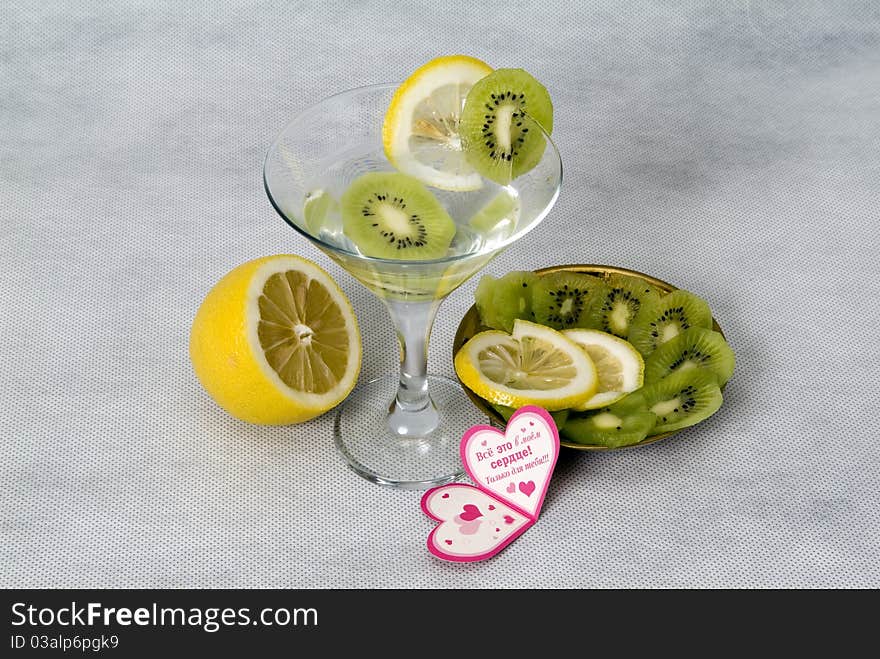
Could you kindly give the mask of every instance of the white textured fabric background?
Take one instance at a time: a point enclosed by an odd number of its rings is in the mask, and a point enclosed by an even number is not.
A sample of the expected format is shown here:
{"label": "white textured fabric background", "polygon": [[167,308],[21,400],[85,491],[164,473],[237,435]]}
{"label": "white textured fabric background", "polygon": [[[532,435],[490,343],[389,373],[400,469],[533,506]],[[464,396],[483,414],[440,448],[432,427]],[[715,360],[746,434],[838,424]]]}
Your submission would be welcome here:
{"label": "white textured fabric background", "polygon": [[[878,230],[880,214],[880,12],[876,2],[522,2],[369,2],[157,3],[5,2],[0,14],[0,585],[8,587],[880,587],[880,475],[878,342]],[[694,429],[650,447],[598,455],[563,452],[540,522],[490,563],[444,565],[423,548],[432,524],[419,510],[420,493],[383,490],[350,473],[333,445],[330,415],[290,429],[251,427],[225,416],[201,390],[190,369],[186,345],[191,320],[204,294],[226,271],[251,258],[284,251],[303,255],[326,267],[350,296],[365,332],[364,380],[396,368],[396,349],[384,308],[348,275],[276,217],[261,188],[261,161],[267,146],[293,114],[321,96],[360,84],[398,80],[435,55],[465,51],[498,66],[524,66],[547,85],[556,105],[555,133],[567,174],[561,196],[548,220],[489,266],[491,274],[563,263],[606,263],[642,270],[705,296],[737,353],[738,365],[720,413]],[[430,351],[432,370],[452,376],[450,348],[457,321],[471,303],[475,280],[453,294],[440,312]]]}

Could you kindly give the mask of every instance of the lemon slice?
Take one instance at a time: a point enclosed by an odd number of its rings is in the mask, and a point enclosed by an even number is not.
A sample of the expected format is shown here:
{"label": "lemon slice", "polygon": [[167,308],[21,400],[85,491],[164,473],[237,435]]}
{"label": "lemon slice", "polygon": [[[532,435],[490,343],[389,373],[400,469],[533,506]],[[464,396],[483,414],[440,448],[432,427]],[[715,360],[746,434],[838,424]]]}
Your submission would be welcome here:
{"label": "lemon slice", "polygon": [[596,369],[586,352],[556,330],[523,320],[515,320],[512,335],[499,331],[486,331],[473,336],[457,353],[454,362],[456,371],[462,382],[479,396],[494,404],[517,408],[531,403],[552,411],[570,408],[581,404],[593,396],[599,386]]}
{"label": "lemon slice", "polygon": [[594,396],[581,405],[574,408],[578,411],[582,411],[604,407],[621,399],[629,393],[641,387],[644,379],[644,361],[640,353],[628,342],[611,334],[596,330],[582,329],[572,329],[561,332],[568,338],[585,350],[595,365],[599,381],[598,389]]}
{"label": "lemon slice", "polygon": [[383,144],[386,156],[397,169],[418,179],[427,184],[444,190],[463,191],[479,189],[482,185],[481,177],[468,162],[463,151],[459,133],[460,116],[468,92],[476,82],[492,72],[492,68],[480,60],[464,55],[438,57],[416,70],[396,91],[386,112],[383,127]]}
{"label": "lemon slice", "polygon": [[194,318],[190,338],[190,356],[196,375],[205,389],[223,409],[239,419],[260,424],[288,424],[307,420],[329,410],[345,398],[356,382],[361,362],[361,344],[358,324],[348,299],[328,274],[316,264],[292,255],[278,255],[252,261],[239,266],[223,277],[207,295]]}

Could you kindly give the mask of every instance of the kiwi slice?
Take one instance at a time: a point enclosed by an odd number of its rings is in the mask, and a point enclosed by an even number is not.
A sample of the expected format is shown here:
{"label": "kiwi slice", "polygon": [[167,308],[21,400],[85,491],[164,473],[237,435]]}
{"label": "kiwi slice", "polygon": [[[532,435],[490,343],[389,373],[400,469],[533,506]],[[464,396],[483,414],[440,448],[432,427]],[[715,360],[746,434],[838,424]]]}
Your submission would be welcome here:
{"label": "kiwi slice", "polygon": [[510,235],[517,225],[520,212],[520,203],[518,198],[502,191],[472,216],[468,223],[471,228],[484,235],[497,234]]}
{"label": "kiwi slice", "polygon": [[709,369],[698,368],[676,371],[660,381],[644,387],[628,396],[633,402],[642,404],[658,417],[653,432],[657,434],[691,426],[713,415],[721,406],[723,399],[716,376]]}
{"label": "kiwi slice", "polygon": [[455,233],[455,224],[438,200],[415,178],[395,172],[371,172],[362,175],[353,181],[341,198],[341,207],[344,233],[365,256],[387,259],[416,260],[438,259],[445,256]]}
{"label": "kiwi slice", "polygon": [[534,167],[541,159],[546,143],[542,130],[552,133],[553,108],[550,96],[545,87],[523,69],[498,69],[473,85],[466,98],[459,127],[462,142],[467,160],[484,177],[504,185]]}
{"label": "kiwi slice", "polygon": [[691,327],[702,327],[710,330],[712,326],[712,316],[708,304],[701,298],[687,291],[679,289],[672,292],[642,307],[632,322],[628,340],[646,357],[658,347]]}
{"label": "kiwi slice", "polygon": [[303,214],[305,225],[311,235],[317,237],[325,226],[328,215],[335,209],[337,203],[333,197],[326,191],[322,189],[317,189],[307,193],[304,200],[303,210]]}
{"label": "kiwi slice", "polygon": [[560,271],[540,276],[532,288],[532,311],[536,322],[557,329],[568,329],[574,327],[587,327],[594,299],[600,299],[605,293],[605,285],[601,279],[591,275]]}
{"label": "kiwi slice", "polygon": [[[559,430],[562,428],[566,422],[569,416],[569,412],[568,408],[563,410],[553,411],[548,411],[548,412]],[[507,422],[516,410],[516,408],[489,403]]]}
{"label": "kiwi slice", "polygon": [[717,376],[719,386],[727,382],[733,373],[735,362],[734,353],[720,333],[700,327],[692,327],[657,348],[645,361],[645,381],[651,384],[676,372],[697,368],[706,368]]}
{"label": "kiwi slice", "polygon": [[532,287],[538,278],[533,272],[521,271],[512,271],[497,280],[487,275],[482,277],[475,292],[476,305],[483,324],[492,328],[511,332],[516,319],[532,320]]}
{"label": "kiwi slice", "polygon": [[642,307],[658,299],[661,295],[661,291],[645,281],[625,275],[611,274],[606,281],[607,288],[604,295],[594,302],[589,323],[591,327],[617,336],[626,339],[629,334],[632,321]]}
{"label": "kiwi slice", "polygon": [[635,444],[644,440],[654,429],[657,416],[646,408],[641,400],[633,402],[627,398],[611,406],[599,409],[588,415],[570,415],[561,431],[563,437],[576,443],[588,445],[599,445],[614,448]]}

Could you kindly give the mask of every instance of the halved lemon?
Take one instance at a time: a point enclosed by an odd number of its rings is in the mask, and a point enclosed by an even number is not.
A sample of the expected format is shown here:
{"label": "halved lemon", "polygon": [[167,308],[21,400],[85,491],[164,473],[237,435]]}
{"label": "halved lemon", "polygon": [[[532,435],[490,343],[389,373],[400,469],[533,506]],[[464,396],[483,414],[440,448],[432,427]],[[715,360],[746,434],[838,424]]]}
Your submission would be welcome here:
{"label": "halved lemon", "polygon": [[196,375],[205,389],[222,408],[239,419],[258,424],[288,424],[307,420],[331,409],[343,400],[355,385],[360,370],[362,349],[358,324],[349,301],[327,272],[312,262],[292,255],[277,255],[251,261],[237,267],[223,277],[207,295],[195,316],[190,335],[190,356]]}
{"label": "halved lemon", "polygon": [[454,55],[435,58],[415,71],[396,91],[386,112],[383,125],[383,144],[386,156],[397,169],[416,178],[429,185],[446,190],[463,191],[479,189],[482,185],[481,176],[467,163],[459,135],[460,116],[467,94],[474,84],[494,70],[481,60],[463,55]]}
{"label": "halved lemon", "polygon": [[644,379],[644,361],[641,355],[632,344],[609,333],[587,329],[571,329],[561,331],[568,338],[577,344],[589,355],[597,370],[599,385],[596,393],[584,403],[574,408],[578,411],[582,411],[600,408],[611,404],[621,399],[629,393],[641,387]]}
{"label": "halved lemon", "polygon": [[516,320],[511,334],[499,331],[486,331],[473,336],[457,353],[454,362],[456,372],[463,383],[479,396],[494,404],[517,408],[531,403],[552,411],[571,408],[583,403],[594,395],[599,384],[596,369],[586,352],[559,332],[550,328],[523,320]]}

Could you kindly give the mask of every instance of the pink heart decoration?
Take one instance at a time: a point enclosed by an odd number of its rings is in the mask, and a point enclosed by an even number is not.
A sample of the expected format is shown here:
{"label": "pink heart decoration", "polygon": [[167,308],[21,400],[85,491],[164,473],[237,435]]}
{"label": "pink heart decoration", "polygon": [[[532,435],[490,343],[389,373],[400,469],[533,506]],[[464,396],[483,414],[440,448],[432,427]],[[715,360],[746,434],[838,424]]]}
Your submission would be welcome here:
{"label": "pink heart decoration", "polygon": [[520,482],[518,486],[519,490],[528,497],[533,493],[536,487],[534,481],[530,481],[526,482]]}
{"label": "pink heart decoration", "polygon": [[472,504],[465,504],[463,507],[463,511],[460,515],[460,518],[465,521],[472,521],[478,518],[483,516],[478,507]]}
{"label": "pink heart decoration", "polygon": [[479,530],[482,523],[480,520],[462,523],[456,520],[457,523],[459,523],[459,532],[463,535],[472,535],[476,534]]}
{"label": "pink heart decoration", "polygon": [[455,483],[427,490],[420,501],[424,512],[439,523],[429,534],[427,543],[429,551],[441,559],[458,562],[471,562],[491,558],[529,528],[538,518],[559,453],[559,438],[557,429],[549,413],[539,407],[525,406],[513,414],[504,433],[489,426],[475,426],[465,433],[459,449],[464,467],[476,486]]}
{"label": "pink heart decoration", "polygon": [[558,457],[559,447],[559,437],[555,424],[547,411],[533,406],[519,408],[511,417],[504,433],[490,426],[475,426],[466,433],[461,444],[461,458],[465,469],[477,487],[490,493],[500,500],[516,508],[533,520],[537,519]]}
{"label": "pink heart decoration", "polygon": [[[427,541],[428,550],[438,558],[458,562],[471,562],[491,557],[520,535],[535,522],[529,517],[497,500],[490,494],[470,485],[456,483],[435,488],[426,492],[421,501],[422,510],[430,517],[440,523],[431,531]],[[474,521],[462,521],[460,512],[468,506],[487,511],[490,502],[494,504],[495,510]]]}

